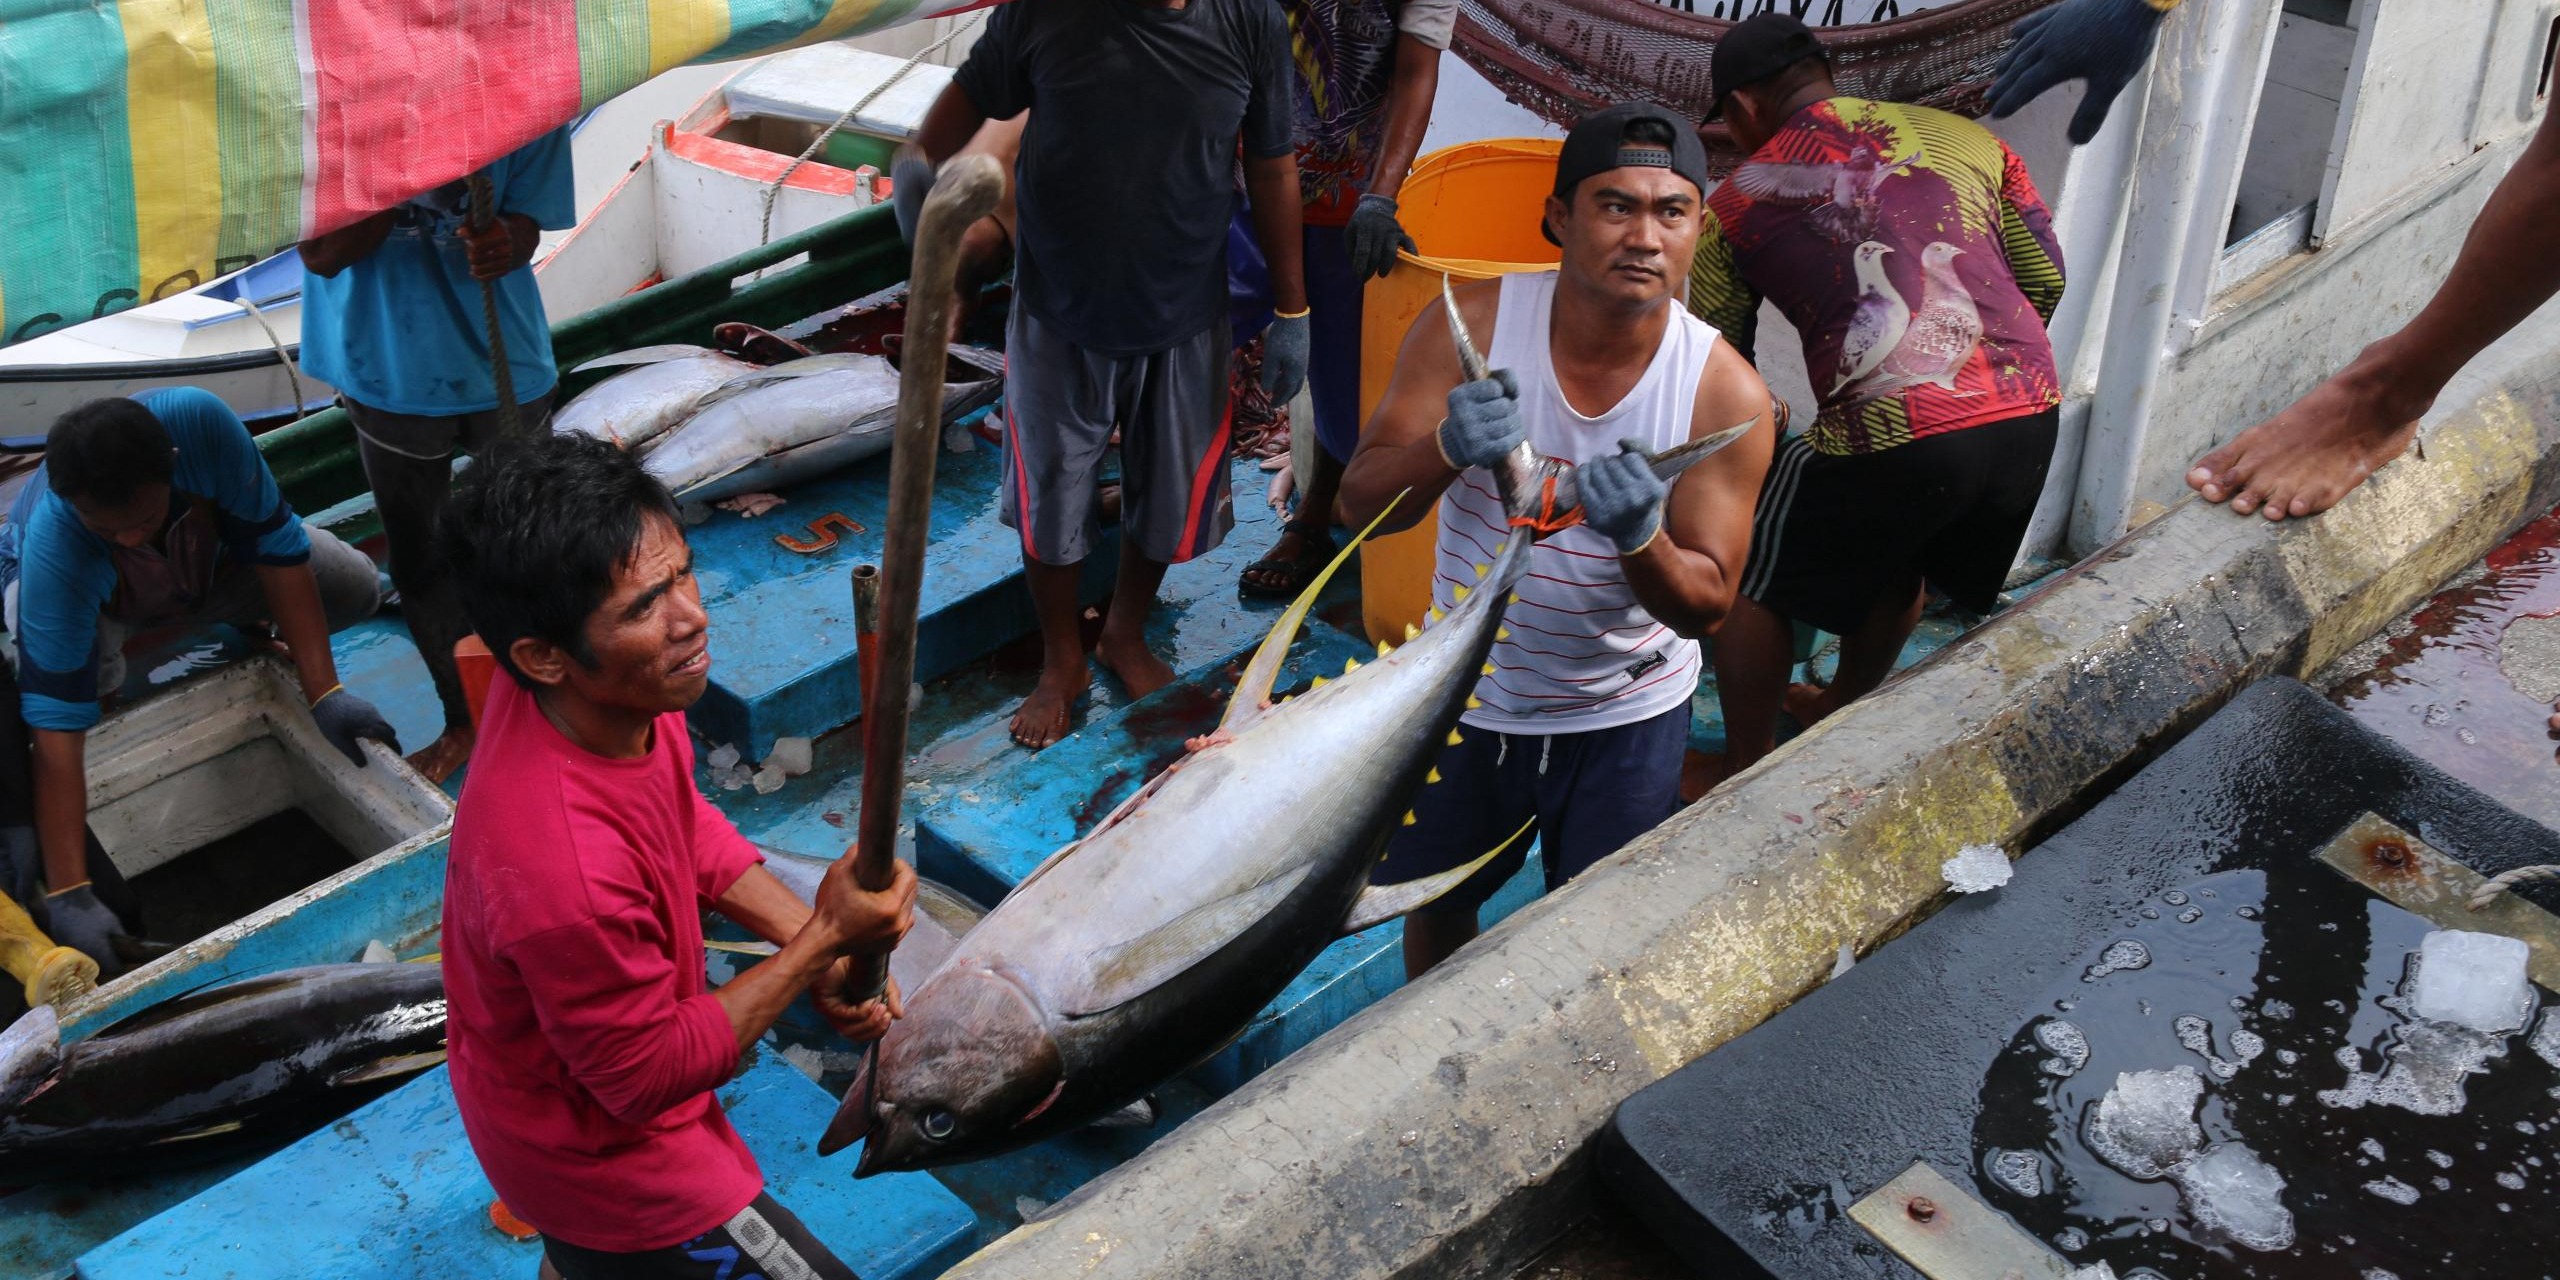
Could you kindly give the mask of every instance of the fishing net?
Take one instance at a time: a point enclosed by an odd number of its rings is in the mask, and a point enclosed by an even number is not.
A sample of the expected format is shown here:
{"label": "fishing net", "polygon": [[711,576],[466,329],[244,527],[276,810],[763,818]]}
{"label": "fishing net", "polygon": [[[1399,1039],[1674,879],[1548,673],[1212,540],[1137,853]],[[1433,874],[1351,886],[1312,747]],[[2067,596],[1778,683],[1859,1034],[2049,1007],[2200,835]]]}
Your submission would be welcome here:
{"label": "fishing net", "polygon": [[[1643,98],[1702,118],[1713,99],[1708,60],[1716,41],[1741,17],[1776,8],[1812,22],[1834,22],[1861,10],[1885,20],[1816,27],[1842,92],[1859,97],[1926,105],[1978,116],[2012,23],[2055,0],[1966,0],[1902,17],[1894,0],[1731,0],[1732,19],[1718,2],[1707,17],[1695,11],[1713,0],[1686,0],[1685,8],[1649,0],[1463,0],[1456,47],[1461,57],[1513,100],[1560,127],[1610,103]],[[1713,168],[1720,175],[1741,159],[1721,124],[1705,128]]]}

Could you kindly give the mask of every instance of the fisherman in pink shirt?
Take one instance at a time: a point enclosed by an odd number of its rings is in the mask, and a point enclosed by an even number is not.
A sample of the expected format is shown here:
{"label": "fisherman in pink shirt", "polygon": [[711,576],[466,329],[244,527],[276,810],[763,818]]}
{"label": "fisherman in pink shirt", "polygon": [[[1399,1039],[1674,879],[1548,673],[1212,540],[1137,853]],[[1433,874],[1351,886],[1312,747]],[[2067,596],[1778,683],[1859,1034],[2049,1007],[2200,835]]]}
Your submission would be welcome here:
{"label": "fisherman in pink shirt", "polygon": [[[579,435],[544,435],[519,445],[503,464],[474,466],[458,483],[439,530],[470,620],[506,676],[492,681],[450,846],[443,927],[451,1080],[465,1128],[486,1175],[512,1213],[543,1233],[547,1272],[570,1280],[757,1275],[851,1280],[853,1273],[765,1192],[761,1171],[713,1097],[749,1046],[804,989],[848,1037],[876,1040],[899,1009],[896,990],[856,1008],[843,999],[848,957],[892,948],[910,924],[915,876],[903,863],[889,892],[863,892],[840,862],[822,882],[814,912],[762,866],[757,850],[697,790],[684,712],[708,684],[707,619],[674,503],[663,486],[615,446]],[[718,989],[707,989],[699,910],[709,906],[779,945],[780,951]]]}

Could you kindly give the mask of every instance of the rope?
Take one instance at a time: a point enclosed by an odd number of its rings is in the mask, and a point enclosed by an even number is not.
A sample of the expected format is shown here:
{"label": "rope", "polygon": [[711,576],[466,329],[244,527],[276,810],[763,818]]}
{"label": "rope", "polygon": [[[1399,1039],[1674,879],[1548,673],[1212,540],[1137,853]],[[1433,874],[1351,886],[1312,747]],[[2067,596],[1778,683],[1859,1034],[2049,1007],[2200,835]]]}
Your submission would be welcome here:
{"label": "rope", "polygon": [[300,379],[294,358],[254,301],[244,293],[235,302],[245,310],[266,336],[287,374],[293,397],[293,421],[299,421],[306,415],[308,399]]}
{"label": "rope", "polygon": [[2539,881],[2560,880],[2560,865],[2534,865],[2513,869],[2490,879],[2473,895],[2468,904],[2470,910],[2476,912],[2487,908],[2502,894],[2520,884]]}
{"label": "rope", "polygon": [[938,39],[921,49],[823,129],[809,145],[768,185],[763,197],[759,247],[769,243],[773,213],[779,193],[797,169],[812,159],[836,133],[917,67],[949,45],[960,36],[974,30],[984,20],[985,10],[980,10]]}
{"label": "rope", "polygon": [[[479,280],[493,378],[497,397],[496,413],[502,434],[511,438],[519,432],[518,405],[505,346],[494,281]],[[491,184],[485,172],[473,173],[468,180],[471,224],[475,230],[485,230],[497,218]]]}

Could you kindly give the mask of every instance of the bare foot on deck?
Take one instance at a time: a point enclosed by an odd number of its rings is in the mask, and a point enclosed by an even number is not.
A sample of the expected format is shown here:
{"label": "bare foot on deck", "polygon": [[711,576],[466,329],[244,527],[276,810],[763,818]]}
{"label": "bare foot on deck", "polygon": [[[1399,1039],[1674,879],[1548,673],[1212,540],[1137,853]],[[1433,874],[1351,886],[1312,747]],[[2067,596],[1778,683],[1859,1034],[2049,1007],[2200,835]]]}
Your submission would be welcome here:
{"label": "bare foot on deck", "polygon": [[1168,664],[1146,647],[1142,639],[1130,639],[1116,636],[1107,629],[1096,643],[1095,658],[1124,686],[1131,701],[1147,696],[1171,683],[1175,674]]}
{"label": "bare foot on deck", "polygon": [[1085,693],[1091,682],[1090,673],[1080,658],[1071,669],[1044,670],[1038,685],[1018,710],[1010,726],[1011,739],[1018,745],[1036,750],[1052,745],[1070,733],[1074,705]]}
{"label": "bare foot on deck", "polygon": [[470,728],[448,726],[442,735],[425,748],[406,758],[410,767],[432,783],[441,786],[469,759],[475,743],[475,735]]}
{"label": "bare foot on deck", "polygon": [[1808,683],[1791,683],[1782,698],[1782,709],[1803,728],[1809,729],[1840,707],[1829,687]]}
{"label": "bare foot on deck", "polygon": [[2226,503],[2238,514],[2260,513],[2272,521],[2309,516],[2329,509],[2376,471],[2408,449],[2425,405],[2393,411],[2351,368],[2327,380],[2292,405],[2201,458],[2187,476],[2187,483],[2210,503]]}

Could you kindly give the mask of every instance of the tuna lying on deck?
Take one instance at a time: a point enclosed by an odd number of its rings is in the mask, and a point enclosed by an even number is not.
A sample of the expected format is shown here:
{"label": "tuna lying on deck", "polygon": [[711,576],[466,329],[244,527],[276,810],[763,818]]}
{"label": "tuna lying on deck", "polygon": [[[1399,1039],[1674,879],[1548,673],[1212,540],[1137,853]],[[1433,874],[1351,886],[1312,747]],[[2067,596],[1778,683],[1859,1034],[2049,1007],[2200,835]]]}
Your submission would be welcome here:
{"label": "tuna lying on deck", "polygon": [[294,969],[223,985],[160,1003],[65,1047],[47,1007],[27,1016],[0,1038],[0,1185],[118,1174],[198,1160],[279,1140],[346,1110],[444,1059],[445,1003],[440,967],[433,964],[347,964]]}
{"label": "tuna lying on deck", "polygon": [[[707,502],[781,487],[850,465],[888,449],[900,378],[895,366],[881,356],[853,353],[815,354],[764,369],[706,349],[677,346],[639,349],[580,367],[636,363],[572,400],[554,419],[554,430],[597,435],[644,456],[645,465],[683,501]],[[944,422],[953,421],[992,401],[1001,387],[1001,357],[955,346],[944,401]]]}

